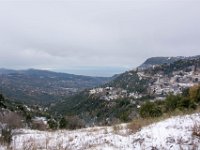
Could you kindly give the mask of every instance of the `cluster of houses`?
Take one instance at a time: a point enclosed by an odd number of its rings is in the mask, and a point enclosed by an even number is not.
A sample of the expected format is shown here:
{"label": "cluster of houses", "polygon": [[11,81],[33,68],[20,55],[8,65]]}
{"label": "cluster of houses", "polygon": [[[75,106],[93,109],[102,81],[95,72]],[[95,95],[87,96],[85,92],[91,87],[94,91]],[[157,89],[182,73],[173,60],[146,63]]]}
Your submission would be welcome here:
{"label": "cluster of houses", "polygon": [[126,97],[137,99],[142,97],[142,95],[136,92],[128,93],[127,90],[125,90],[121,88],[110,87],[107,87],[103,88],[95,88],[90,90],[89,93],[91,95],[95,95],[99,97],[100,97],[101,100],[112,101],[110,100],[115,100],[121,98],[128,98]]}
{"label": "cluster of houses", "polygon": [[167,94],[172,93],[176,95],[182,93],[183,89],[193,86],[200,83],[200,71],[196,70],[195,72],[192,68],[192,70],[188,72],[181,70],[182,71],[177,71],[173,72],[172,76],[170,76],[158,74],[154,76],[154,80],[155,79],[157,80],[155,82],[150,84],[149,86],[149,90],[150,94],[152,94],[156,96],[161,96],[165,97]]}
{"label": "cluster of houses", "polygon": [[[189,71],[182,70],[178,71],[174,71],[171,76],[160,73],[158,73],[153,76],[148,75],[141,71],[137,73],[140,79],[140,80],[144,78],[145,78],[150,80],[154,82],[149,82],[148,91],[146,95],[151,95],[155,96],[156,99],[163,99],[170,93],[172,93],[176,95],[182,93],[183,89],[193,86],[196,84],[200,84],[200,69],[193,66],[189,69]],[[101,100],[104,100],[109,101],[121,98],[126,98],[139,99],[145,96],[144,94],[141,94],[137,92],[133,92],[131,93],[127,92],[127,90],[121,88],[111,87],[107,87],[103,88],[95,88],[90,90],[88,94],[93,95],[100,97]]]}

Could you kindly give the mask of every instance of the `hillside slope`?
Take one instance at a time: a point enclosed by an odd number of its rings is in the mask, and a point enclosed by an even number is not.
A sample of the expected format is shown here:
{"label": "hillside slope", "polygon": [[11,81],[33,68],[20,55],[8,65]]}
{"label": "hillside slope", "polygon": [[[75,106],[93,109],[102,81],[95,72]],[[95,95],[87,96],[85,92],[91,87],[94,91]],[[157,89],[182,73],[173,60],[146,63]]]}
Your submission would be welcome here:
{"label": "hillside slope", "polygon": [[10,146],[16,150],[20,150],[28,147],[28,148],[49,150],[58,149],[69,149],[73,150],[86,149],[90,150],[94,149],[99,150],[109,149],[132,150],[138,150],[143,149],[147,150],[158,149],[172,149],[176,150],[189,149],[200,149],[200,140],[199,135],[195,134],[196,126],[200,132],[200,113],[195,114],[175,117],[144,127],[138,132],[134,133],[129,129],[127,124],[118,125],[118,127],[96,127],[83,129],[72,131],[63,130],[52,132],[39,131],[22,129],[13,131],[12,142]]}
{"label": "hillside slope", "polygon": [[79,94],[62,101],[51,107],[51,110],[65,115],[77,115],[88,123],[88,125],[94,124],[103,125],[121,122],[125,122],[137,117],[138,113],[138,107],[146,101],[164,100],[169,93],[178,94],[182,94],[182,91],[190,87],[200,83],[200,58],[196,59],[184,60],[179,60],[173,63],[169,64],[165,64],[155,67],[146,69],[141,71],[135,70],[128,71],[118,76],[112,81],[103,86],[87,90]]}

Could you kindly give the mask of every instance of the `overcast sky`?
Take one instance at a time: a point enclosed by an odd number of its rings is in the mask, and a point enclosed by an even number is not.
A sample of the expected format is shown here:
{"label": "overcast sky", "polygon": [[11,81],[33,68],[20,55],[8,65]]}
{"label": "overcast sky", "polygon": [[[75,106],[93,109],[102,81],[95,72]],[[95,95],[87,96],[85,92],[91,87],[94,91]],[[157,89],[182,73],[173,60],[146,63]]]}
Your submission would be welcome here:
{"label": "overcast sky", "polygon": [[65,0],[61,1],[55,0],[28,0],[24,1],[16,0],[11,1],[7,0],[0,0],[0,67],[6,68],[19,69],[33,68],[42,69],[48,69],[58,71],[73,73],[90,75],[107,76],[124,71],[131,68],[135,68],[149,57],[156,56],[190,56],[200,54],[200,1],[198,0],[118,0]]}

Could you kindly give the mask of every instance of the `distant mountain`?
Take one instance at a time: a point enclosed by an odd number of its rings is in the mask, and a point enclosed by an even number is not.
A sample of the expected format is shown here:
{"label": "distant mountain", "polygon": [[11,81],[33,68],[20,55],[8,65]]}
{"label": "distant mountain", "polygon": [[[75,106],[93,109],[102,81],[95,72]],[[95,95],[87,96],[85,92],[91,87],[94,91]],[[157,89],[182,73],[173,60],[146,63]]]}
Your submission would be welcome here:
{"label": "distant mountain", "polygon": [[17,101],[28,103],[46,104],[60,100],[64,97],[70,96],[75,94],[85,89],[95,87],[106,83],[110,81],[112,78],[106,77],[95,77],[76,75],[64,73],[59,73],[50,71],[42,70],[28,69],[30,70],[16,70],[0,69],[0,89],[3,94],[10,99]]}
{"label": "distant mountain", "polygon": [[138,67],[140,69],[146,69],[156,65],[169,64],[179,60],[190,60],[200,58],[200,55],[196,55],[198,56],[186,57],[181,56],[175,57],[152,57],[147,59],[143,64]]}

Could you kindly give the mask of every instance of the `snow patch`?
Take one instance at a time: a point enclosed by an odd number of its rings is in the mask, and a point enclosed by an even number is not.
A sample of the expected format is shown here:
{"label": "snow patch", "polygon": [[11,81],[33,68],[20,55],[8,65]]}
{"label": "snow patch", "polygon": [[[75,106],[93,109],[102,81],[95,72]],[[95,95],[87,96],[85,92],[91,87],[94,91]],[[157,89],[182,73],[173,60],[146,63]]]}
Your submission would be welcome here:
{"label": "snow patch", "polygon": [[16,150],[24,149],[24,147],[29,147],[33,146],[37,149],[46,149],[50,150],[59,149],[72,149],[76,150],[89,149],[94,149],[98,150],[109,149],[132,150],[134,149],[139,150],[141,149],[150,150],[154,148],[161,149],[173,150],[177,150],[181,149],[188,150],[194,148],[196,145],[196,149],[200,150],[200,138],[192,135],[192,129],[195,123],[200,124],[200,113],[195,113],[197,114],[182,116],[174,117],[148,126],[143,128],[138,132],[134,134],[128,129],[127,124],[119,125],[115,130],[115,127],[97,127],[82,129],[71,131],[65,130],[61,130],[53,132],[49,132],[32,130],[28,130],[24,129],[16,130],[12,133],[14,134],[11,146]]}

